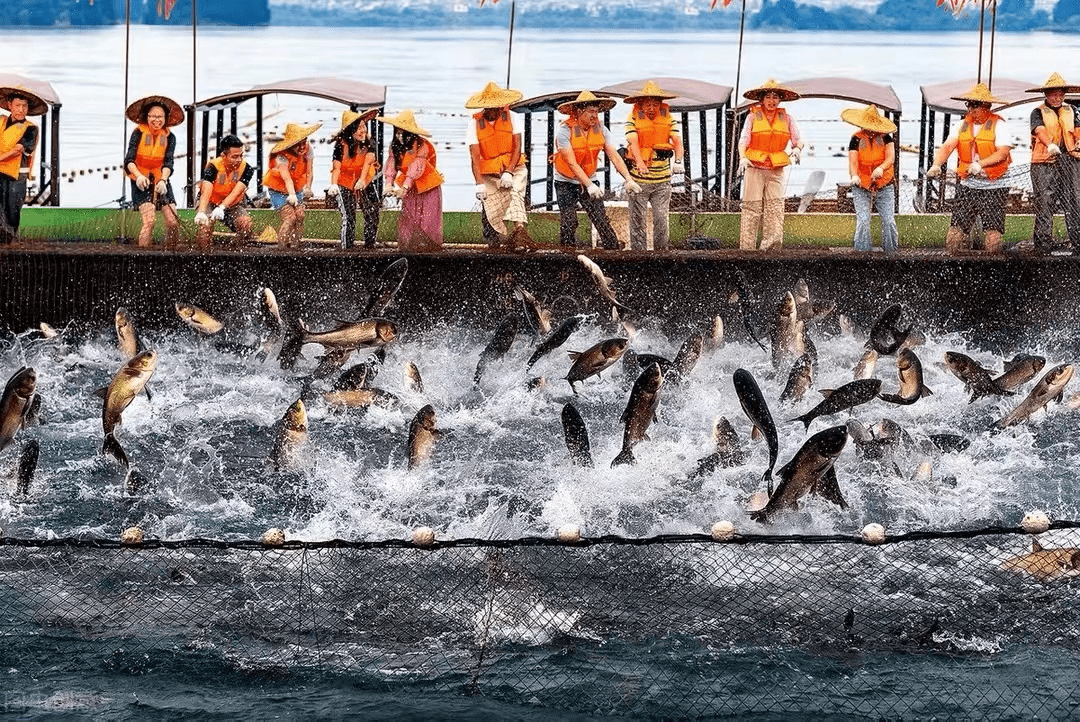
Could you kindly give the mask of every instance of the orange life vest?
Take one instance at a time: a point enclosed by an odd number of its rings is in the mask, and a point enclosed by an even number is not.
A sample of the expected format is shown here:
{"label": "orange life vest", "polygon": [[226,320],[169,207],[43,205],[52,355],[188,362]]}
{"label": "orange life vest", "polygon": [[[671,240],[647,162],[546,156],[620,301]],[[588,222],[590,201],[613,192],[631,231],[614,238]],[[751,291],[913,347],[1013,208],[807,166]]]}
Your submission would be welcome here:
{"label": "orange life vest", "polygon": [[477,138],[480,152],[479,171],[482,175],[499,174],[505,171],[511,171],[510,162],[513,149],[515,135],[509,109],[503,108],[494,122],[490,122],[485,119],[483,112],[475,114]]}
{"label": "orange life vest", "polygon": [[[1072,151],[1076,148],[1075,131],[1075,118],[1072,106],[1064,103],[1059,110],[1052,109],[1044,103],[1038,107],[1042,117],[1042,124],[1050,138],[1051,142],[1056,144],[1064,150]],[[1040,141],[1037,135],[1032,134],[1032,148],[1031,163],[1035,164],[1044,163],[1052,163],[1056,161],[1056,157],[1050,156],[1046,145]]]}
{"label": "orange life vest", "polygon": [[744,155],[757,168],[779,168],[790,164],[790,159],[785,150],[791,137],[787,114],[783,109],[778,108],[774,120],[770,123],[762,106],[756,103],[749,111],[752,122],[750,139]]}
{"label": "orange life vest", "polygon": [[437,187],[444,182],[443,177],[436,167],[436,151],[433,145],[421,137],[411,148],[405,151],[394,184],[404,187],[407,170],[418,157],[420,148],[427,147],[425,168],[422,174],[413,181],[417,193],[424,193]]}
{"label": "orange life vest", "polygon": [[[339,168],[337,184],[342,188],[353,189],[362,174],[365,188],[371,182],[377,172],[377,165],[374,154],[369,151],[359,152],[354,156],[349,156],[347,147],[343,147],[342,158],[339,162]],[[365,173],[364,168],[369,156],[373,161]]]}
{"label": "orange life vest", "polygon": [[656,119],[649,119],[640,105],[635,104],[631,115],[638,142],[639,147],[643,161],[647,164],[651,161],[656,146],[671,148],[670,140],[673,124],[673,120],[670,114],[670,109],[668,103],[662,103]]}
{"label": "orange life vest", "polygon": [[[37,127],[28,120],[9,126],[10,116],[3,116],[0,120],[0,154],[6,153],[14,148],[22,139],[27,127]],[[31,148],[26,166],[22,166],[22,161],[26,153],[16,155],[0,164],[0,172],[14,179],[19,179],[21,167],[32,168],[34,149]]]}
{"label": "orange life vest", "polygon": [[269,162],[270,169],[265,174],[262,181],[263,185],[280,193],[289,193],[283,179],[278,172],[277,159],[281,157],[287,160],[286,170],[293,182],[294,189],[297,193],[308,185],[311,179],[311,149],[302,157],[294,152],[292,147],[279,153],[270,155]]}
{"label": "orange life vest", "polygon": [[213,183],[210,196],[210,203],[216,206],[221,204],[228,196],[239,182],[247,167],[247,162],[243,160],[233,172],[226,171],[224,158],[218,157],[211,160],[208,164],[216,168],[217,174]]}
{"label": "orange life vest", "polygon": [[[161,171],[167,150],[168,142],[171,133],[166,126],[156,133],[144,124],[140,124],[136,127],[142,134],[136,153],[134,162],[140,173],[148,178],[152,175],[155,180],[161,180]],[[133,180],[138,176],[128,171],[128,177]]]}
{"label": "orange life vest", "polygon": [[[598,124],[586,132],[581,129],[576,120],[572,119],[563,122],[570,128],[570,143],[573,154],[577,163],[587,176],[591,177],[596,171],[599,152],[605,148],[604,136]],[[563,158],[558,147],[554,156],[554,166],[559,173],[568,178],[576,178],[570,166]]]}
{"label": "orange life vest", "polygon": [[[996,135],[995,130],[996,124],[1002,120],[1000,116],[991,113],[977,135],[973,136],[971,129],[970,114],[966,116],[959,129],[957,150],[958,158],[957,174],[962,178],[967,178],[967,169],[973,158],[973,149],[980,160],[989,157],[996,149]],[[1000,178],[1008,168],[1011,157],[1007,156],[1004,160],[991,166],[983,165],[983,169],[989,179],[994,180]]]}
{"label": "orange life vest", "polygon": [[859,140],[857,155],[857,174],[864,189],[881,188],[891,183],[894,177],[894,168],[891,166],[885,169],[883,176],[878,181],[872,181],[872,171],[886,160],[886,153],[887,147],[882,134],[871,134],[865,131],[859,131],[855,135]]}

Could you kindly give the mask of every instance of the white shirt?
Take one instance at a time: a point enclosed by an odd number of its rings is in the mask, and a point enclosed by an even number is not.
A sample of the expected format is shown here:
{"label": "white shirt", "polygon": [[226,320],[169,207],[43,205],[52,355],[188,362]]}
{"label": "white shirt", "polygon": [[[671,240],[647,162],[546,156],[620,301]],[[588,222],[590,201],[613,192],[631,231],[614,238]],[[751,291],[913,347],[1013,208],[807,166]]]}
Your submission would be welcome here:
{"label": "white shirt", "polygon": [[[1007,174],[995,180],[991,180],[985,176],[969,177],[961,180],[961,185],[972,188],[979,189],[1006,188],[1010,186]],[[996,147],[1007,146],[1011,148],[1017,144],[1005,120],[1001,120],[996,123],[994,131]],[[951,134],[947,142],[952,141],[958,141],[960,128],[962,121]],[[969,127],[972,135],[977,136],[984,124],[973,124]]]}
{"label": "white shirt", "polygon": [[[477,122],[474,117],[470,117],[467,131],[466,146],[478,145],[477,126]],[[516,135],[523,134],[523,118],[522,114],[510,111],[510,116],[512,127],[512,132]]]}

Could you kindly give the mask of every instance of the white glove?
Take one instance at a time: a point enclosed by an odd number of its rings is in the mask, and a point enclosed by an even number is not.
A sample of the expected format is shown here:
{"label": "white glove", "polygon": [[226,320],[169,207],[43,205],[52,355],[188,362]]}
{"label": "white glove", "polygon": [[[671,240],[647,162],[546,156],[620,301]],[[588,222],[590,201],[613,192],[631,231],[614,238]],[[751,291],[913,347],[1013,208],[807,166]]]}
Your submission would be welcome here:
{"label": "white glove", "polygon": [[1061,148],[1055,143],[1050,143],[1047,147],[1047,151],[1050,156],[1057,156],[1061,154]]}
{"label": "white glove", "polygon": [[145,191],[149,188],[150,184],[149,178],[143,175],[140,175],[136,178],[135,183],[138,189]]}
{"label": "white glove", "polygon": [[636,194],[642,191],[641,185],[632,179],[627,179],[625,182],[624,187],[627,193]]}
{"label": "white glove", "polygon": [[196,224],[201,226],[209,224],[209,217],[205,213],[200,211],[196,213],[194,217],[194,221]]}
{"label": "white glove", "polygon": [[738,171],[739,174],[743,174],[746,170],[752,166],[751,161],[745,157],[741,157],[739,162]]}
{"label": "white glove", "polygon": [[477,183],[475,187],[475,197],[480,201],[484,201],[487,196],[487,190],[485,184],[481,183]]}
{"label": "white glove", "polygon": [[406,190],[401,186],[395,184],[388,190],[387,190],[385,195],[395,197],[393,198],[401,199],[405,196]]}
{"label": "white glove", "polygon": [[942,172],[942,168],[938,165],[934,165],[927,169],[925,173],[925,178],[936,178],[940,176]]}
{"label": "white glove", "polygon": [[513,187],[513,176],[509,171],[504,171],[501,175],[498,184],[500,188],[508,189]]}
{"label": "white glove", "polygon": [[165,196],[168,191],[168,187],[166,181],[160,179],[155,186],[155,192],[160,196]]}
{"label": "white glove", "polygon": [[862,187],[861,180],[858,175],[852,175],[850,178],[850,183],[851,187]]}
{"label": "white glove", "polygon": [[225,215],[225,208],[219,205],[212,210],[210,214],[210,218],[216,221],[224,221]]}
{"label": "white glove", "polygon": [[884,173],[884,168],[881,166],[879,166],[874,168],[871,174],[871,179],[875,181],[883,179]]}
{"label": "white glove", "polygon": [[789,152],[789,157],[794,164],[798,165],[801,161],[801,147],[793,147],[790,153]]}
{"label": "white glove", "polygon": [[313,192],[309,186],[302,189],[299,195],[302,199],[307,200],[313,197]]}
{"label": "white glove", "polygon": [[590,183],[587,188],[587,192],[590,197],[594,199],[598,199],[602,198],[604,194],[602,190],[594,183]]}
{"label": "white glove", "polygon": [[671,166],[673,175],[682,175],[684,172],[684,165],[682,159],[673,159]]}
{"label": "white glove", "polygon": [[336,197],[339,193],[339,188],[337,184],[331,184],[327,190],[326,193],[327,198]]}
{"label": "white glove", "polygon": [[968,167],[968,176],[979,176],[984,174],[983,168],[977,159],[973,159]]}
{"label": "white glove", "polygon": [[287,202],[289,205],[296,206],[299,204],[299,199],[295,193],[290,193],[287,197]]}

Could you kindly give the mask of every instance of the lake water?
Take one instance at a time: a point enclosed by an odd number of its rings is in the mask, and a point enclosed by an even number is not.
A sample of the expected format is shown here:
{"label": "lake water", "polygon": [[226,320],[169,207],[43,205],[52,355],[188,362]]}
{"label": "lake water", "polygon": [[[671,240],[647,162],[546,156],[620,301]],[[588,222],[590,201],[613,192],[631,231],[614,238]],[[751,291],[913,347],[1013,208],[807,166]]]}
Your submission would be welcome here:
{"label": "lake water", "polygon": [[[414,108],[421,125],[433,133],[447,184],[444,203],[446,210],[468,210],[475,206],[464,138],[467,116],[463,101],[490,81],[506,81],[506,31],[482,29],[287,28],[199,29],[195,66],[190,32],[177,28],[136,26],[131,29],[129,99],[160,92],[183,103],[278,80],[311,76],[339,76],[388,86],[387,111]],[[749,33],[744,40],[741,91],[771,78],[845,76],[892,85],[903,104],[902,142],[918,144],[919,86],[976,76],[978,37],[974,34],[800,33]],[[608,32],[527,30],[515,32],[511,84],[530,96],[658,76],[687,77],[734,86],[739,42],[736,33]],[[0,29],[0,43],[7,49],[4,70],[50,81],[62,99],[62,171],[94,169],[120,164],[129,131],[123,124],[125,30],[122,26],[90,29]],[[825,190],[847,180],[846,142],[854,128],[838,120],[844,102],[803,100],[790,106],[813,150],[791,175],[789,189],[800,189],[811,170],[826,170]],[[1063,72],[1067,80],[1080,43],[1077,35],[1043,33],[997,34],[994,73],[1040,84],[1053,71]],[[268,132],[282,129],[286,121],[325,123],[316,139],[328,137],[340,124],[341,106],[282,95],[267,101],[264,112],[283,111],[268,122]],[[64,206],[109,206],[121,194],[119,175],[114,171],[106,181],[96,172],[62,184]],[[316,145],[316,192],[328,185],[330,145]],[[901,174],[915,177],[916,155],[903,153]],[[1010,114],[1020,134],[1030,105]],[[241,110],[241,123],[253,118],[254,106]],[[1026,149],[1017,149],[1015,162],[1026,162]],[[612,121],[624,119],[619,108]]]}

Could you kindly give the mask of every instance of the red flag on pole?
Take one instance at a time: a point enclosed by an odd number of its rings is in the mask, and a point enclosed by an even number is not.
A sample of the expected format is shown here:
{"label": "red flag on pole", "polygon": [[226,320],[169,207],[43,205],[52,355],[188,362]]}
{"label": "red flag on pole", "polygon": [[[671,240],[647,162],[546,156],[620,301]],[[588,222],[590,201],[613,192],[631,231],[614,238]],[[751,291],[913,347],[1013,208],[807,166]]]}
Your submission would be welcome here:
{"label": "red flag on pole", "polygon": [[167,20],[169,19],[174,8],[178,0],[158,0],[157,7],[157,14]]}

